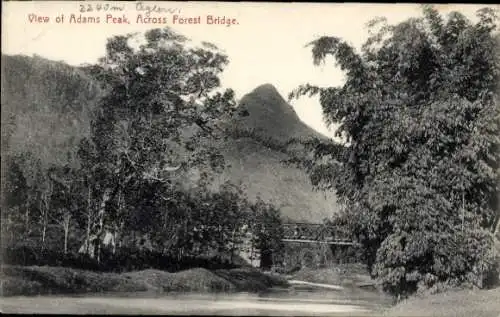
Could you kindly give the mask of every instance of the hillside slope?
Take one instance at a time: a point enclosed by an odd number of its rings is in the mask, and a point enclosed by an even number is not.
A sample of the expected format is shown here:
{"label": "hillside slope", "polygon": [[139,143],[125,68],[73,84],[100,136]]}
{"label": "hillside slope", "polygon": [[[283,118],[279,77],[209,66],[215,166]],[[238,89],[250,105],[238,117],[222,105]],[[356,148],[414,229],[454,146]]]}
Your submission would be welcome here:
{"label": "hillside slope", "polygon": [[289,157],[287,154],[268,146],[264,140],[271,140],[271,143],[283,144],[292,139],[307,139],[316,138],[325,139],[326,137],[311,128],[301,121],[291,106],[284,100],[275,87],[269,84],[265,84],[256,88],[241,99],[238,112],[246,115],[236,117],[231,123],[234,129],[241,131],[253,131],[250,134],[232,138],[223,143],[221,150],[230,166],[223,176],[234,183],[243,185],[248,196],[252,201],[259,197],[267,201],[271,201],[280,208],[284,219],[305,222],[320,222],[325,218],[329,217],[339,209],[335,193],[315,191],[308,177],[304,171],[298,168],[284,163]]}
{"label": "hillside slope", "polygon": [[95,105],[102,93],[97,83],[76,68],[61,62],[55,62],[40,57],[10,56],[2,54],[2,65],[1,96],[2,100],[1,115],[1,177],[2,207],[6,199],[5,190],[8,171],[12,157],[23,156],[22,169],[26,172],[24,176],[29,183],[38,165],[45,170],[51,166],[73,165],[77,162],[76,157],[79,141],[90,133],[90,118]]}
{"label": "hillside slope", "polygon": [[38,157],[46,164],[62,164],[74,158],[76,146],[81,138],[88,135],[90,131],[90,124],[91,112],[102,92],[98,85],[89,77],[78,69],[63,63],[51,61],[40,57],[12,56],[2,55],[2,107],[1,111],[2,123],[2,155],[9,153],[15,154],[29,150]]}
{"label": "hillside slope", "polygon": [[295,167],[286,165],[282,162],[287,159],[286,155],[268,148],[250,138],[242,138],[226,142],[222,151],[226,160],[230,166],[223,174],[222,178],[236,184],[242,184],[249,199],[253,201],[258,197],[271,202],[280,208],[284,219],[303,222],[321,222],[324,218],[329,217],[338,210],[335,194],[329,193],[314,191],[309,179],[305,172]]}
{"label": "hillside slope", "polygon": [[[2,55],[2,164],[6,155],[28,151],[41,160],[44,165],[74,162],[78,141],[89,133],[91,116],[96,103],[103,93],[96,82],[79,69],[60,62],[55,62],[38,57],[12,56]],[[287,154],[271,148],[249,135],[231,137],[218,144],[229,166],[216,182],[217,184],[226,180],[242,185],[249,198],[254,201],[259,195],[262,199],[275,203],[281,210],[285,219],[318,222],[329,216],[338,209],[334,193],[314,192],[307,175],[300,169],[285,165],[282,161],[288,158]],[[260,138],[283,142],[295,138],[324,137],[300,121],[294,110],[280,95],[273,86],[266,84],[257,88],[241,100],[240,110],[249,112],[247,116],[242,116],[227,123],[241,130],[254,131]]]}

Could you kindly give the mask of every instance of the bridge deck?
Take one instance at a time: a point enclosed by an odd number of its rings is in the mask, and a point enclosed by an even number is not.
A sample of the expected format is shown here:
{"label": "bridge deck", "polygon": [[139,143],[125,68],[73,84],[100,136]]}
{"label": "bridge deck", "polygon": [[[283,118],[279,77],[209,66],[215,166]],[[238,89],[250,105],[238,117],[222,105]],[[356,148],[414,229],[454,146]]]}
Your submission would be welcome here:
{"label": "bridge deck", "polygon": [[327,244],[332,245],[359,245],[358,243],[349,241],[326,241],[316,240],[296,239],[282,239],[283,242],[305,243]]}
{"label": "bridge deck", "polygon": [[311,223],[283,223],[284,237],[281,241],[287,242],[328,244],[333,245],[358,245],[358,243],[351,241],[346,233],[339,233],[334,227],[323,224]]}

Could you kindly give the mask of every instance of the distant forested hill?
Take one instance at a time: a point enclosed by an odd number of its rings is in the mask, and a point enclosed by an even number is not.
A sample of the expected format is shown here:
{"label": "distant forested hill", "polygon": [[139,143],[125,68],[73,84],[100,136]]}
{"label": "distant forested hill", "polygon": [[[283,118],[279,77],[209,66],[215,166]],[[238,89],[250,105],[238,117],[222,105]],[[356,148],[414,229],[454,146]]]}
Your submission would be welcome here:
{"label": "distant forested hill", "polygon": [[[79,69],[61,62],[56,62],[39,57],[15,56],[2,55],[2,79],[1,86],[2,96],[1,118],[2,132],[1,136],[2,168],[2,193],[4,188],[6,171],[10,165],[10,158],[17,156],[23,156],[25,173],[32,166],[39,164],[45,169],[53,165],[75,164],[77,147],[82,137],[87,136],[89,132],[91,115],[97,101],[102,94],[98,84]],[[29,175],[24,176],[29,179]]]}
{"label": "distant forested hill", "polygon": [[[52,165],[76,164],[76,152],[80,139],[89,134],[92,112],[103,91],[99,83],[81,69],[60,62],[52,61],[39,57],[15,56],[2,55],[2,169],[8,166],[8,157],[29,154],[25,165],[29,165],[35,161],[46,168]],[[286,154],[267,146],[250,135],[237,137],[233,136],[219,143],[229,166],[218,181],[229,180],[236,184],[242,184],[249,198],[253,200],[259,196],[265,200],[274,202],[281,210],[284,217],[295,220],[317,222],[330,215],[338,209],[334,193],[314,192],[306,173],[299,169],[282,163],[287,158]],[[241,99],[240,108],[249,114],[228,123],[242,131],[251,131],[260,139],[270,139],[279,142],[285,142],[292,138],[324,137],[303,123],[290,105],[286,103],[273,86],[267,84],[261,86]],[[2,185],[5,176],[2,171]]]}

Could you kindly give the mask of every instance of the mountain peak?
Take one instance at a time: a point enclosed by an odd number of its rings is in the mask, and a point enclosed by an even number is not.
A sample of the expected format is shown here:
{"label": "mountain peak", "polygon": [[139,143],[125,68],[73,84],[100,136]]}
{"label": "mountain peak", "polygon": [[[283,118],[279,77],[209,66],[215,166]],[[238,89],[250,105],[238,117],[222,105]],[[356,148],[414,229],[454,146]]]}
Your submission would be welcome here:
{"label": "mountain peak", "polygon": [[286,141],[292,138],[297,138],[318,137],[321,135],[302,122],[291,105],[286,102],[286,101],[272,84],[267,83],[257,87],[251,92],[243,97],[240,102],[241,110],[247,111],[249,115],[236,121],[236,125],[240,128],[260,131],[266,137],[271,137],[280,140]]}
{"label": "mountain peak", "polygon": [[253,93],[258,93],[263,94],[261,93],[268,94],[273,94],[280,95],[280,94],[277,89],[273,84],[267,83],[265,84],[263,84],[255,88],[252,92]]}
{"label": "mountain peak", "polygon": [[279,92],[275,86],[269,83],[267,83],[257,87],[251,92],[246,96],[252,96],[253,98],[257,97],[257,98],[267,102],[267,103],[277,105],[285,105],[292,110],[292,108],[284,99]]}

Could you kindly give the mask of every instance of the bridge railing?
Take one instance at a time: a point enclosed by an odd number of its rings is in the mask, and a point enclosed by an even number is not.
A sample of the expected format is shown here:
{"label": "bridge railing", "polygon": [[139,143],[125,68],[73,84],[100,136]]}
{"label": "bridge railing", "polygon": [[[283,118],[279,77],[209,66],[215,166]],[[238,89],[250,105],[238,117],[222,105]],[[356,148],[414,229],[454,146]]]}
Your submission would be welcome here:
{"label": "bridge railing", "polygon": [[283,223],[284,235],[284,241],[293,242],[313,242],[333,244],[355,244],[347,234],[339,232],[337,228],[328,225],[322,224],[298,223]]}

